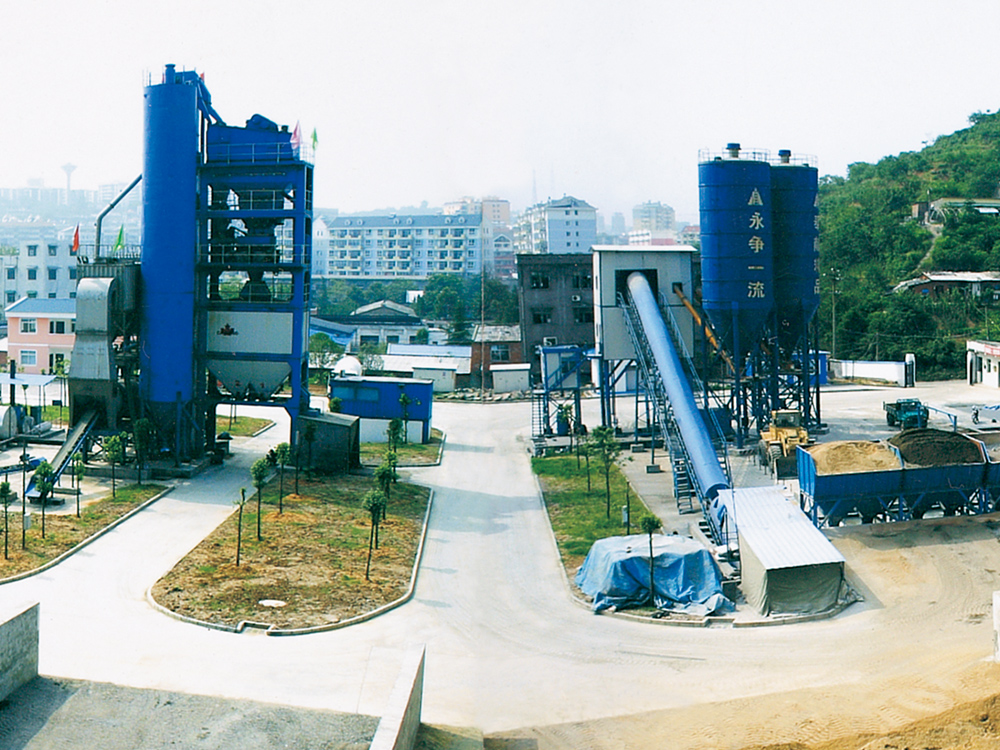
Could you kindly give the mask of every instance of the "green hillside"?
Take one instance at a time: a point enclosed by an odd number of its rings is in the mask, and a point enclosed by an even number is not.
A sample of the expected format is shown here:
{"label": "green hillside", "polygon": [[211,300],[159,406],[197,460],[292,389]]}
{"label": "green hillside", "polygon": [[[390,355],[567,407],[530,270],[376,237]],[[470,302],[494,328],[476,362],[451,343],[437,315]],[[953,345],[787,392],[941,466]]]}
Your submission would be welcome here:
{"label": "green hillside", "polygon": [[1000,335],[1000,308],[992,309],[992,299],[969,299],[959,293],[936,299],[907,293],[892,294],[892,287],[922,270],[1000,271],[1000,219],[965,208],[948,217],[937,237],[911,216],[914,204],[945,198],[973,199],[996,198],[1000,181],[1000,114],[974,114],[969,128],[941,137],[922,150],[886,157],[876,164],[852,163],[848,177],[823,177],[820,186],[820,244],[823,296],[819,317],[822,345],[829,350],[833,346],[832,323],[834,299],[836,295],[836,355],[841,358],[901,359],[907,351],[917,354],[920,378],[962,376],[966,338]]}

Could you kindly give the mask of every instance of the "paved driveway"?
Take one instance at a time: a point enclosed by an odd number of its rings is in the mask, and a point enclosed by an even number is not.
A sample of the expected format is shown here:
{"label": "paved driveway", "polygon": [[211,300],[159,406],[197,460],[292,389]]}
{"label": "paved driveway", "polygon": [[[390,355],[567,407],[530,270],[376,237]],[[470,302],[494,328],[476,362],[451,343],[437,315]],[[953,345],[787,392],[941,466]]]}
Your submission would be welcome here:
{"label": "paved driveway", "polygon": [[[988,610],[992,578],[955,568],[947,585],[930,580],[927,597],[913,602],[895,590],[872,587],[870,601],[833,620],[790,627],[746,630],[660,627],[595,616],[569,601],[528,461],[524,437],[530,423],[529,404],[436,404],[435,423],[449,435],[442,466],[411,471],[414,479],[436,490],[425,555],[414,601],[384,616],[340,631],[289,639],[215,632],[180,623],[154,612],[143,599],[144,590],[229,513],[240,486],[248,486],[248,465],[285,434],[279,427],[241,447],[236,458],[188,483],[67,562],[42,575],[0,588],[0,597],[42,601],[41,670],[44,674],[380,715],[405,648],[418,642],[427,644],[424,720],[429,722],[479,726],[488,732],[527,726],[596,719],[819,686],[866,684],[901,678],[925,692],[946,690],[941,681],[992,652]],[[928,651],[947,643],[947,658],[928,659]]]}

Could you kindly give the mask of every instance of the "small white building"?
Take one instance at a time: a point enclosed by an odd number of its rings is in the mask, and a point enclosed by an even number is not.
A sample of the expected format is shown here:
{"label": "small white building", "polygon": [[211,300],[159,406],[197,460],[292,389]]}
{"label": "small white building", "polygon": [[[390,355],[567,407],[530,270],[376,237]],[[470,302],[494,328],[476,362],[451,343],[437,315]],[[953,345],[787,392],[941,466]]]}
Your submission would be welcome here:
{"label": "small white building", "polygon": [[493,389],[494,393],[506,393],[530,390],[530,363],[512,363],[510,364],[492,364],[489,371],[492,375]]}
{"label": "small white building", "polygon": [[991,386],[995,388],[1000,388],[1000,342],[969,340],[967,344],[967,382],[971,385],[981,384]]}

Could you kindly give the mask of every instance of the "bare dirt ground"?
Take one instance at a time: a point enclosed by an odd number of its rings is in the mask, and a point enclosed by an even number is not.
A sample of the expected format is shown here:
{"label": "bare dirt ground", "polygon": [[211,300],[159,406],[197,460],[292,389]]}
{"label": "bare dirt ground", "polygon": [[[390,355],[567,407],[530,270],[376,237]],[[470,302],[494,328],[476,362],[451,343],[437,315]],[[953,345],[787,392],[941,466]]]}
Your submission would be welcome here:
{"label": "bare dirt ground", "polygon": [[[756,696],[577,723],[525,728],[488,736],[485,748],[649,748],[752,750],[931,750],[982,750],[1000,748],[1000,666],[992,663],[991,593],[1000,588],[1000,516],[941,519],[834,529],[828,533],[848,560],[848,577],[866,599],[830,621],[777,627],[789,641],[789,650],[801,655],[801,671],[822,674],[812,685],[792,690],[795,673],[776,681],[773,670],[762,669]],[[735,681],[760,655],[751,640],[732,648]],[[758,630],[761,641],[771,635]]]}
{"label": "bare dirt ground", "polygon": [[289,629],[326,625],[360,615],[398,599],[409,587],[427,501],[427,490],[402,483],[395,485],[388,512],[379,529],[379,548],[373,552],[367,578],[366,574],[371,518],[360,506],[362,497],[373,484],[371,477],[350,475],[330,478],[300,479],[301,494],[285,494],[280,513],[276,495],[277,479],[271,480],[265,492],[261,518],[262,540],[257,541],[256,496],[249,496],[243,513],[240,567],[235,566],[238,515],[233,514],[153,586],[153,597],[157,602],[176,613],[205,622],[234,626],[245,620]]}

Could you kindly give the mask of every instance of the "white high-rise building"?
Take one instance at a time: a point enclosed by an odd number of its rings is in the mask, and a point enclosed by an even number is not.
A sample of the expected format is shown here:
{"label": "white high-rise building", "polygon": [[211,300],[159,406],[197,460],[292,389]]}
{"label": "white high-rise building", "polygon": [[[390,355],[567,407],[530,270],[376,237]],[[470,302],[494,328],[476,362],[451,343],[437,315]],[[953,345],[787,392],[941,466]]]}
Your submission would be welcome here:
{"label": "white high-rise building", "polygon": [[596,242],[596,209],[584,201],[570,196],[529,207],[518,219],[513,228],[514,235],[513,239],[515,254],[552,254],[587,253]]}

